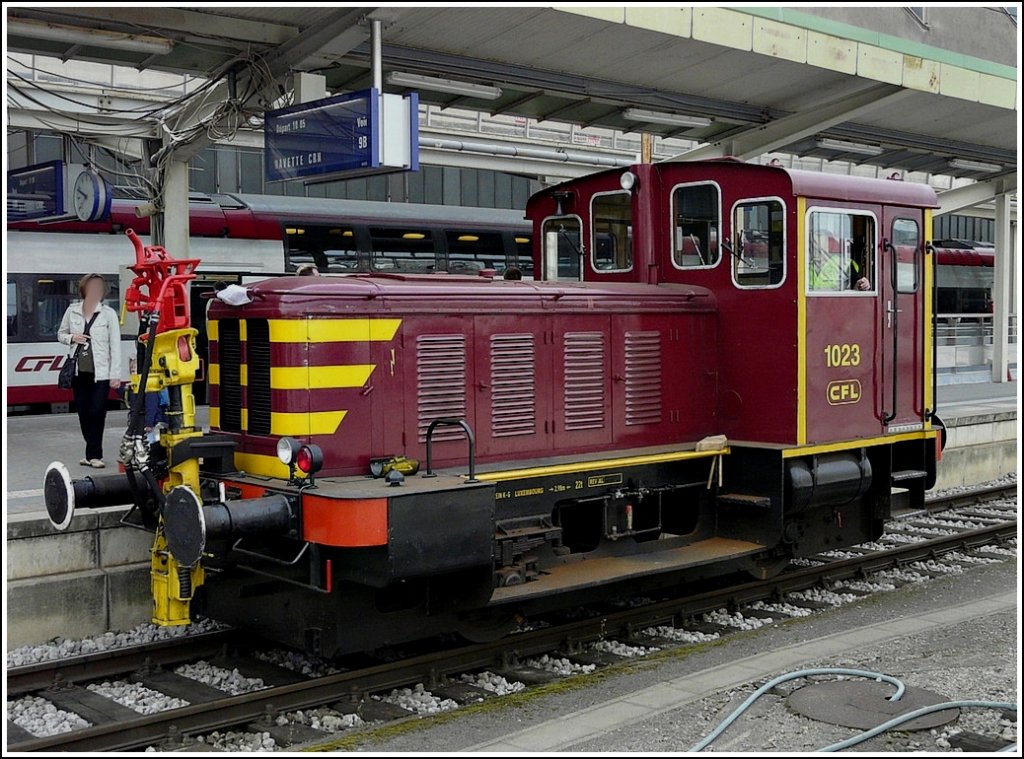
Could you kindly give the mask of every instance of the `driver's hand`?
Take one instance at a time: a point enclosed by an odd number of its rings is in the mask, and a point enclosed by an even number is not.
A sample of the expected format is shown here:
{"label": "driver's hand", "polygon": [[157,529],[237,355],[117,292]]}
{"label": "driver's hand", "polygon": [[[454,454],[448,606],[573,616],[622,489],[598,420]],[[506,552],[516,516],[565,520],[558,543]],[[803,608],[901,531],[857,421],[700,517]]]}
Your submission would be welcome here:
{"label": "driver's hand", "polygon": [[867,278],[861,278],[856,282],[855,286],[857,290],[862,291],[867,291],[871,289],[871,284]]}

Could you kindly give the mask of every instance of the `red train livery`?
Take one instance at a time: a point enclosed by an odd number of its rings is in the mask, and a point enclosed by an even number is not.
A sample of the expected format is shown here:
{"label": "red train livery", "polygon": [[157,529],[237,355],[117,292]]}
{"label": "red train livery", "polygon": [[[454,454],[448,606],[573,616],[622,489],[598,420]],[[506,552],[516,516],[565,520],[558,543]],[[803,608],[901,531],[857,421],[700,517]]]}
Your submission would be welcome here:
{"label": "red train livery", "polygon": [[739,569],[766,577],[795,558],[876,538],[895,498],[918,504],[934,481],[940,438],[931,378],[934,257],[927,240],[936,195],[925,186],[716,161],[635,166],[575,180],[538,193],[529,203],[537,281],[505,281],[485,276],[386,274],[270,279],[249,287],[245,306],[214,301],[209,309],[211,432],[205,445],[200,508],[164,510],[169,547],[214,571],[198,595],[205,613],[326,655],[453,630],[472,638],[502,633],[519,616],[625,592],[640,592]]}

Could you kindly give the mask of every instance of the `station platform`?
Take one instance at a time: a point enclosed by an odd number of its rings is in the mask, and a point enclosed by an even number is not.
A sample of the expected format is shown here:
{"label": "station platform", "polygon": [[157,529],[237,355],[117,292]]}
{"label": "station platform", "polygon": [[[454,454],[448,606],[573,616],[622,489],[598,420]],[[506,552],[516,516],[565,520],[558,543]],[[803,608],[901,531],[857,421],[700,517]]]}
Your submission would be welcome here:
{"label": "station platform", "polygon": [[[124,506],[86,511],[76,516],[66,533],[55,533],[45,514],[41,484],[46,467],[53,460],[65,461],[74,475],[116,471],[116,454],[127,417],[123,410],[109,414],[104,446],[108,468],[100,471],[78,466],[83,447],[75,414],[9,417],[6,443],[7,471],[5,506],[8,579],[7,647],[43,642],[55,636],[80,637],[133,626],[150,618],[149,562],[150,534],[121,525]],[[1000,477],[1017,469],[1017,383],[945,386],[938,389],[938,411],[949,427],[949,439],[940,468],[939,488],[968,485]],[[208,424],[208,408],[197,409],[198,423]]]}

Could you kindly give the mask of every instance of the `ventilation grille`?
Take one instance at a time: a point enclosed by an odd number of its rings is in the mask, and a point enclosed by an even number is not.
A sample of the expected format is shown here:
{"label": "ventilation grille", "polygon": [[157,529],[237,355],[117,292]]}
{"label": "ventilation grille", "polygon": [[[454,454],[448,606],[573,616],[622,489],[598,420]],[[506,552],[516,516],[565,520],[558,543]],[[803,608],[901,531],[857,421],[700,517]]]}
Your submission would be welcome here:
{"label": "ventilation grille", "polygon": [[567,332],[564,339],[564,429],[568,431],[604,428],[605,422],[606,345],[604,332]]}
{"label": "ventilation grille", "polygon": [[[438,418],[466,418],[466,340],[464,335],[422,335],[417,338],[417,389],[419,442],[425,443],[428,425]],[[436,429],[433,437],[433,441],[455,440],[464,438],[464,432],[458,427],[441,427]]]}
{"label": "ventilation grille", "polygon": [[271,423],[270,346],[268,321],[264,319],[251,320],[247,321],[247,389],[248,433],[258,435],[271,435]]}
{"label": "ventilation grille", "polygon": [[491,435],[497,437],[532,435],[536,430],[535,375],[535,343],[533,334],[491,335]]}
{"label": "ventilation grille", "polygon": [[661,356],[661,346],[660,331],[631,332],[627,331],[625,337],[625,420],[627,425],[656,424],[662,421]]}
{"label": "ventilation grille", "polygon": [[220,428],[226,431],[241,432],[241,425],[242,392],[241,387],[241,349],[239,319],[225,319],[219,321],[218,348],[220,371]]}

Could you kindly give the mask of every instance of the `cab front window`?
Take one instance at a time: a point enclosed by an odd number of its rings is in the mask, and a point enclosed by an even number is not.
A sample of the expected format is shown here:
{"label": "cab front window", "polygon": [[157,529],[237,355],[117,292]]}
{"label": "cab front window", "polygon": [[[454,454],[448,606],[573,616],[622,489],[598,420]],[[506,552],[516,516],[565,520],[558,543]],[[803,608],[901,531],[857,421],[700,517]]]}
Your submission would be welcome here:
{"label": "cab front window", "polygon": [[863,212],[812,210],[808,217],[807,286],[808,292],[813,295],[838,294],[869,294],[875,291],[875,221],[873,216]]}

